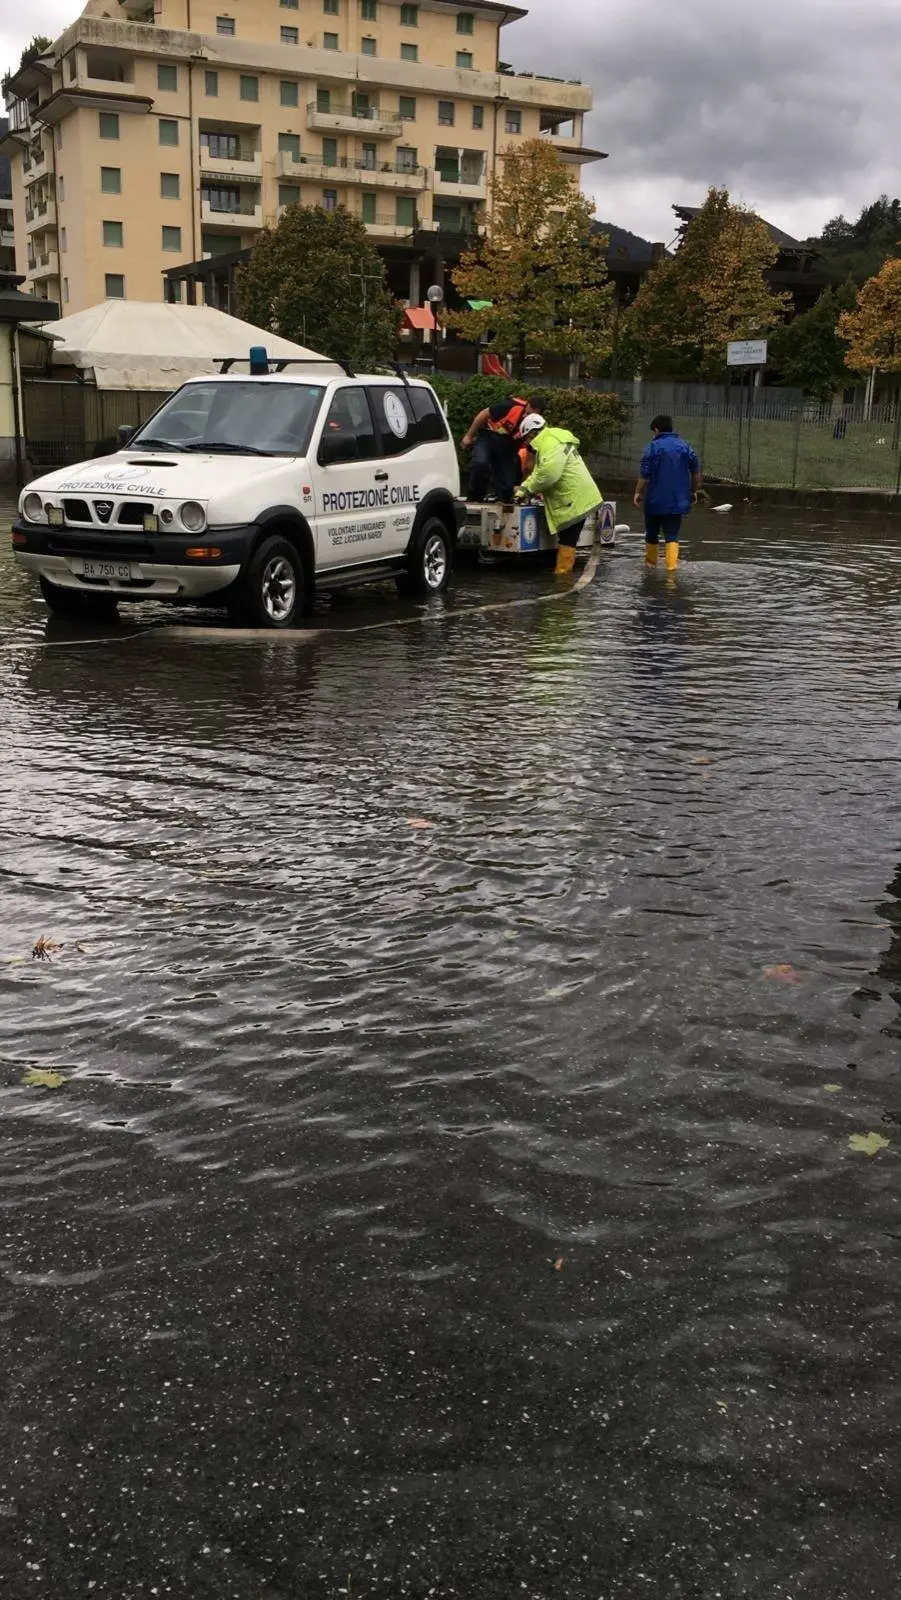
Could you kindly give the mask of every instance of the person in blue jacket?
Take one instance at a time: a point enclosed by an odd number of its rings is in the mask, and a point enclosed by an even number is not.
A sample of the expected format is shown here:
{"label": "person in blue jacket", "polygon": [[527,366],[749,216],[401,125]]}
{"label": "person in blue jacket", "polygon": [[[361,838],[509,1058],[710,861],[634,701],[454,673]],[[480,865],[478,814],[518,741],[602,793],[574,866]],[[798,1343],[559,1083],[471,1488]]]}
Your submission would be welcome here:
{"label": "person in blue jacket", "polygon": [[658,415],[651,423],[652,441],[643,454],[634,499],[636,507],[644,506],[645,514],[646,562],[651,568],[657,565],[660,535],[665,539],[667,571],[674,571],[678,564],[681,521],[696,502],[701,483],[701,465],[693,447],[674,432],[672,420],[668,415]]}

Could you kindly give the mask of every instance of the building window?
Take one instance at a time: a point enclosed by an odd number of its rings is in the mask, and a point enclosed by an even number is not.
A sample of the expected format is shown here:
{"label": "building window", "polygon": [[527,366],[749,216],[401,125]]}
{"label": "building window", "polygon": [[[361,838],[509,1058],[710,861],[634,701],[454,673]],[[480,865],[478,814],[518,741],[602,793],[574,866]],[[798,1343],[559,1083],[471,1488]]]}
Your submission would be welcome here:
{"label": "building window", "polygon": [[217,34],[227,36],[234,37],[236,30],[234,18],[226,16],[218,16],[216,20],[216,30]]}
{"label": "building window", "polygon": [[284,184],[280,184],[278,190],[278,199],[280,207],[284,207],[299,204],[300,200],[300,189],[297,185]]}
{"label": "building window", "polygon": [[401,4],[400,26],[413,27],[418,26],[418,5],[414,4]]}
{"label": "building window", "polygon": [[458,70],[472,70],[473,66],[473,56],[471,52],[465,51],[458,51],[456,54],[456,66]]}
{"label": "building window", "polygon": [[240,141],[238,135],[232,134],[201,132],[201,147],[207,154],[209,158],[221,160],[235,160],[240,159]]}
{"label": "building window", "polygon": [[323,138],[322,143],[322,164],[328,166],[338,166],[338,159],[337,140],[333,138]]}
{"label": "building window", "polygon": [[399,120],[406,121],[411,121],[416,120],[416,101],[415,97],[405,96],[400,96],[398,104],[398,114]]}
{"label": "building window", "polygon": [[338,201],[337,190],[333,189],[325,189],[323,192],[323,209],[330,212],[336,210]]}
{"label": "building window", "polygon": [[164,146],[179,146],[179,125],[177,121],[170,119],[159,119],[159,145]]}
{"label": "building window", "polygon": [[69,82],[75,81],[77,74],[77,57],[74,51],[67,58],[67,78]]}
{"label": "building window", "polygon": [[361,40],[361,53],[368,56],[375,57],[377,53],[377,46],[375,37],[363,37]]}
{"label": "building window", "polygon": [[364,192],[361,197],[361,218],[364,224],[374,224],[376,221],[376,209],[377,197],[375,193]]}
{"label": "building window", "polygon": [[326,32],[323,36],[323,48],[337,51],[339,47],[339,39],[337,33]]}
{"label": "building window", "polygon": [[205,92],[208,97],[218,97],[219,91],[219,75],[217,71],[206,71],[205,76]]}
{"label": "building window", "polygon": [[69,302],[70,295],[69,290],[69,281],[67,277],[64,277],[63,282],[63,298],[65,303]]}
{"label": "building window", "polygon": [[299,0],[280,0],[280,6],[284,9],[292,9],[297,10],[299,6]]}
{"label": "building window", "polygon": [[282,80],[280,84],[280,102],[283,107],[298,107],[299,103],[299,87],[296,81]]}
{"label": "building window", "polygon": [[299,44],[299,31],[297,27],[286,26],[282,26],[280,30],[280,36],[282,45],[295,46]]}
{"label": "building window", "polygon": [[418,46],[414,44],[402,43],[400,48],[401,52],[400,58],[402,61],[413,62],[418,61]]}
{"label": "building window", "polygon": [[67,252],[67,231],[64,225],[60,230],[60,248],[63,253]]}
{"label": "building window", "polygon": [[182,248],[182,228],[177,226],[163,226],[161,231],[162,235],[162,249],[166,252],[180,252]]}
{"label": "building window", "polygon": [[101,180],[101,193],[121,194],[121,169],[116,167],[104,167],[100,168]]}
{"label": "building window", "polygon": [[180,199],[180,176],[176,173],[161,172],[160,177],[160,193],[162,199]]}
{"label": "building window", "polygon": [[300,136],[294,133],[282,132],[278,136],[278,149],[279,153],[290,155],[294,161],[299,163],[301,159],[301,143]]}
{"label": "building window", "polygon": [[112,140],[118,140],[120,136],[119,125],[119,117],[117,113],[99,112],[99,135],[101,139]]}
{"label": "building window", "polygon": [[484,107],[480,105],[475,105],[472,109],[472,127],[476,130],[480,130],[484,128]]}
{"label": "building window", "polygon": [[330,90],[321,88],[317,90],[316,108],[318,112],[329,113],[331,108],[330,94]]}
{"label": "building window", "polygon": [[120,248],[124,247],[124,228],[121,221],[110,221],[104,220],[102,224],[103,247]]}
{"label": "building window", "polygon": [[396,169],[401,172],[415,173],[418,165],[418,150],[413,147],[398,146],[396,153]]}
{"label": "building window", "polygon": [[438,121],[441,126],[453,126],[455,121],[455,106],[453,102],[442,101],[438,101]]}
{"label": "building window", "polygon": [[474,17],[472,13],[466,12],[462,12],[457,14],[457,33],[472,36],[474,33]]}
{"label": "building window", "polygon": [[178,91],[178,72],[176,66],[159,64],[157,69],[158,89],[162,91]]}
{"label": "building window", "polygon": [[105,294],[106,298],[114,299],[121,299],[125,298],[125,280],[123,275],[119,274],[105,274]]}
{"label": "building window", "polygon": [[256,102],[259,98],[259,79],[252,75],[240,74],[240,97],[242,101]]}
{"label": "building window", "polygon": [[323,13],[330,15],[339,15],[339,0],[323,0]]}
{"label": "building window", "polygon": [[378,7],[377,0],[361,0],[360,12],[362,21],[376,21],[378,16]]}
{"label": "building window", "polygon": [[522,130],[522,115],[521,110],[514,108],[508,108],[506,113],[505,124],[505,131],[510,134],[520,134]]}
{"label": "building window", "polygon": [[411,197],[402,197],[398,196],[395,203],[395,219],[397,225],[413,230],[416,225],[416,201]]}
{"label": "building window", "polygon": [[206,186],[201,187],[201,198],[202,204],[208,207],[211,211],[219,213],[236,214],[240,213],[242,205],[240,188],[236,185],[232,186]]}

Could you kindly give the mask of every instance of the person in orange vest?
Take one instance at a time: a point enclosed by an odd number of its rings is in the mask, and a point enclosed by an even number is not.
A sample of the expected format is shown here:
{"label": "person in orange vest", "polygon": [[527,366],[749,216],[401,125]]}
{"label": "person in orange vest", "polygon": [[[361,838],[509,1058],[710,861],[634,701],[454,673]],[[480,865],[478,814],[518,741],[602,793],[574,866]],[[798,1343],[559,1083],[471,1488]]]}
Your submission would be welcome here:
{"label": "person in orange vest", "polygon": [[516,396],[484,409],[475,416],[462,441],[462,447],[472,451],[467,498],[475,502],[485,501],[489,483],[493,483],[496,497],[505,504],[511,504],[521,476],[516,437],[524,418],[536,410],[528,400]]}

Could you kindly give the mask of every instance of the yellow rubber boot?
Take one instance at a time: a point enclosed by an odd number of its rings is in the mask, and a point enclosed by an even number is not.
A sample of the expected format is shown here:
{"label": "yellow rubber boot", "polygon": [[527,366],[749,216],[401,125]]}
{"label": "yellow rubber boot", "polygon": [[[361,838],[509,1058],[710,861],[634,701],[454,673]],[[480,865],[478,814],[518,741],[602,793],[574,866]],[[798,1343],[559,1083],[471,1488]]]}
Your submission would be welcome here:
{"label": "yellow rubber boot", "polygon": [[674,539],[666,542],[666,567],[668,572],[674,572],[677,568],[679,560],[679,544]]}
{"label": "yellow rubber boot", "polygon": [[576,559],[576,551],[575,547],[563,545],[558,546],[555,576],[567,576],[573,573]]}
{"label": "yellow rubber boot", "polygon": [[645,563],[650,568],[656,568],[658,561],[658,552],[659,546],[655,543],[646,543],[645,548]]}

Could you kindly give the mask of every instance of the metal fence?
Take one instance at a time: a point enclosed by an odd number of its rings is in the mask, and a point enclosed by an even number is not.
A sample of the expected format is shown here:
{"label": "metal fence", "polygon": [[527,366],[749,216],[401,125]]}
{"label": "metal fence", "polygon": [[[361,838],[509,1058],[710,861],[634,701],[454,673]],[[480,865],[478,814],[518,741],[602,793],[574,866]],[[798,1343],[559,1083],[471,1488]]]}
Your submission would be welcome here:
{"label": "metal fence", "polygon": [[170,392],[99,390],[87,384],[32,378],[23,380],[23,396],[27,458],[35,473],[70,464],[101,454],[115,444],[119,425],[137,426],[151,416]]}
{"label": "metal fence", "polygon": [[[758,403],[748,411],[737,395],[735,404],[677,405],[672,413],[675,429],[692,443],[701,459],[705,478],[738,485],[803,490],[876,490],[897,496],[901,490],[901,409],[893,405],[866,413],[862,408]],[[655,408],[646,403],[634,408],[622,433],[609,439],[595,460],[600,471],[627,477],[635,473],[648,439]]]}

